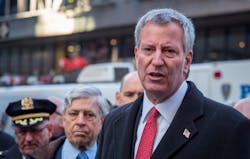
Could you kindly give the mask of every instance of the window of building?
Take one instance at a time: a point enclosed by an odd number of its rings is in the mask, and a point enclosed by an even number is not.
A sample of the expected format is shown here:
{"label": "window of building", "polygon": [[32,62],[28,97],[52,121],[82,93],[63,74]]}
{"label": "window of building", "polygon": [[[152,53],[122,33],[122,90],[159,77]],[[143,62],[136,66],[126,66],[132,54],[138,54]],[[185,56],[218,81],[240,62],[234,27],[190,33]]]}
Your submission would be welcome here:
{"label": "window of building", "polygon": [[0,51],[0,75],[7,74],[5,73],[10,73],[9,66],[10,60],[9,62],[10,57],[8,51],[8,49],[6,48],[1,48]]}
{"label": "window of building", "polygon": [[133,35],[127,35],[129,36],[125,36],[119,39],[118,48],[119,46],[119,58],[130,58],[134,56],[134,39]]}
{"label": "window of building", "polygon": [[229,43],[228,48],[229,46],[228,52],[230,56],[228,57],[235,59],[244,59],[246,57],[247,51],[247,28],[245,26],[241,26],[239,27],[234,27],[230,28],[229,33],[228,41]]}
{"label": "window of building", "polygon": [[18,9],[17,4],[17,0],[10,0],[10,14],[15,14],[19,11],[18,10],[17,7]]}
{"label": "window of building", "polygon": [[19,57],[20,55],[19,48],[13,47],[15,48],[10,49],[10,73],[16,75],[18,75],[20,72],[20,59],[19,61],[20,57]]}
{"label": "window of building", "polygon": [[196,38],[194,46],[193,59],[193,63],[203,62],[207,60],[206,59],[208,60],[208,55],[206,51],[206,42],[207,44],[206,30],[200,30],[202,31],[197,31]]}
{"label": "window of building", "polygon": [[31,53],[31,49],[29,48],[24,47],[24,49],[23,47],[21,51],[20,66],[21,68],[20,73],[27,76],[31,74],[31,56],[32,58]]}
{"label": "window of building", "polygon": [[54,49],[52,45],[47,45],[41,50],[43,50],[42,53],[42,65],[41,70],[42,68],[42,73],[43,75],[47,75],[51,73],[51,71],[54,71],[55,63]]}
{"label": "window of building", "polygon": [[225,33],[225,29],[223,28],[215,28],[210,30],[207,39],[208,37],[208,60],[210,61],[214,61],[223,60],[225,55],[226,41]]}

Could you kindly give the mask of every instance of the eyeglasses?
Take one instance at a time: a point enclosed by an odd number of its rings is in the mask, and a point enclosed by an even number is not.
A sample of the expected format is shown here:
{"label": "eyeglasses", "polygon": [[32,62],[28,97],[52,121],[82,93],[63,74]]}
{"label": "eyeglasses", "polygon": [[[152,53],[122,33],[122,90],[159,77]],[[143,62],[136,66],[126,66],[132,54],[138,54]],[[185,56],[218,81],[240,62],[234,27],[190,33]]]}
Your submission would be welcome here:
{"label": "eyeglasses", "polygon": [[45,126],[38,128],[40,127],[30,127],[24,128],[16,127],[15,130],[15,134],[18,136],[25,136],[27,132],[31,132],[29,133],[36,135],[40,133],[46,128],[49,126],[47,125],[43,125]]}

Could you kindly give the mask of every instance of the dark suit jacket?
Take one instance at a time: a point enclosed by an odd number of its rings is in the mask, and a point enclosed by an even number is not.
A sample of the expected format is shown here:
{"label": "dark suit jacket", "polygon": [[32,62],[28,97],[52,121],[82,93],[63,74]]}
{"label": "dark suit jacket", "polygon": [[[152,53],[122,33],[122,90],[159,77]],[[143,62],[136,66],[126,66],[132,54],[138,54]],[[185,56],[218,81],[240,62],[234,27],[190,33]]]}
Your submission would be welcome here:
{"label": "dark suit jacket", "polygon": [[11,148],[7,150],[5,154],[2,158],[0,156],[0,159],[22,159],[22,155],[19,150],[18,147],[17,143],[16,145],[15,143]]}
{"label": "dark suit jacket", "polygon": [[22,157],[21,153],[20,153],[17,145],[14,138],[8,134],[4,132],[0,131],[0,159],[22,159]]}
{"label": "dark suit jacket", "polygon": [[[163,137],[161,141],[152,155],[150,159],[250,159],[250,121],[238,112],[232,108],[216,102],[204,97],[202,93],[198,90],[192,82],[188,82],[188,89],[183,101],[174,118],[169,128]],[[137,128],[139,119],[141,115],[142,95],[135,102],[116,109],[109,114],[105,119],[102,131],[101,132],[98,144],[96,159],[133,159]],[[190,133],[189,137],[185,137],[183,133],[186,128]]]}

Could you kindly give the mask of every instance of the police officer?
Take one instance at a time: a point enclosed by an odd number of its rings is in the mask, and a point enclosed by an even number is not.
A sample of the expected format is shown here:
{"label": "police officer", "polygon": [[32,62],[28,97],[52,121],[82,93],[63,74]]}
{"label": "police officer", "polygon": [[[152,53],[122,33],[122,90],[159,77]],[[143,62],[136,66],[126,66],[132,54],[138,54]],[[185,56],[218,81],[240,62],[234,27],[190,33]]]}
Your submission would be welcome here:
{"label": "police officer", "polygon": [[40,99],[24,98],[20,100],[10,103],[6,109],[6,113],[10,116],[13,123],[13,128],[16,136],[16,140],[18,147],[19,152],[14,152],[10,151],[5,155],[9,158],[14,158],[10,155],[16,155],[15,159],[21,159],[26,158],[24,159],[34,158],[39,159],[45,158],[46,153],[42,153],[46,151],[46,148],[49,142],[50,137],[52,136],[51,127],[49,124],[49,120],[50,115],[54,112],[56,108],[55,104],[46,99]]}

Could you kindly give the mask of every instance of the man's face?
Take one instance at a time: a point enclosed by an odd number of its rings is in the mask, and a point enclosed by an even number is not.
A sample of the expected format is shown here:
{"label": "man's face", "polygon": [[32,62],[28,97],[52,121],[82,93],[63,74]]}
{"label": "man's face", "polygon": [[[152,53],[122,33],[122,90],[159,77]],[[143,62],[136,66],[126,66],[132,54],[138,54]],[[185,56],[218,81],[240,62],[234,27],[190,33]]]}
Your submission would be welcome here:
{"label": "man's face", "polygon": [[62,122],[62,113],[60,113],[57,109],[50,117],[50,123],[52,126],[52,133],[53,137],[57,137],[63,134],[64,130]]}
{"label": "man's face", "polygon": [[51,131],[47,121],[43,121],[45,122],[36,125],[23,128],[24,127],[15,126],[14,129],[16,136],[16,140],[19,147],[20,152],[24,155],[31,155],[37,150],[43,147],[49,143],[49,140],[51,136]]}
{"label": "man's face", "polygon": [[138,76],[137,73],[135,76],[133,73],[133,75],[126,78],[124,80],[122,88],[120,92],[116,92],[116,104],[117,106],[121,106],[128,103],[133,102],[144,90],[142,86]]}
{"label": "man's face", "polygon": [[76,148],[80,150],[86,150],[86,149],[94,144],[101,129],[103,120],[101,115],[100,112],[99,108],[94,101],[96,97],[91,97],[89,98],[79,98],[73,99],[72,103],[71,104],[66,110],[63,117],[63,123],[65,130],[66,135],[71,144]]}
{"label": "man's face", "polygon": [[183,35],[184,37],[182,28],[178,24],[174,22],[169,22],[171,23],[161,25],[152,23],[147,23],[141,31],[140,36],[140,44],[138,48],[135,48],[136,65],[138,69],[139,76],[146,91],[146,93],[150,100],[155,104],[163,101],[171,96],[179,87],[184,80],[187,73],[192,60],[192,50],[186,54],[184,52]]}

